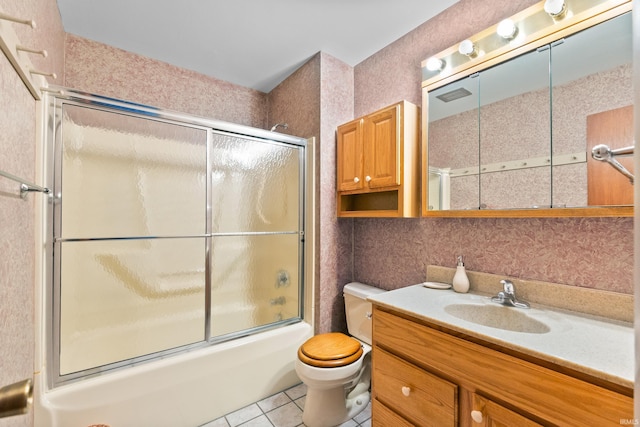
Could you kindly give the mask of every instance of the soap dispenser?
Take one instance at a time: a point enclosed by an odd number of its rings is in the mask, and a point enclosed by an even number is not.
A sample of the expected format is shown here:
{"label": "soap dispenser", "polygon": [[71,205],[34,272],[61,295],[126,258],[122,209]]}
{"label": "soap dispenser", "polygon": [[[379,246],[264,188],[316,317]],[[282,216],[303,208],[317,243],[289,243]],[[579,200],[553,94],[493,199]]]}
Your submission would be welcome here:
{"label": "soap dispenser", "polygon": [[455,275],[454,275],[452,284],[455,292],[464,293],[468,292],[469,288],[469,280],[466,273],[463,260],[463,256],[457,256],[457,265]]}

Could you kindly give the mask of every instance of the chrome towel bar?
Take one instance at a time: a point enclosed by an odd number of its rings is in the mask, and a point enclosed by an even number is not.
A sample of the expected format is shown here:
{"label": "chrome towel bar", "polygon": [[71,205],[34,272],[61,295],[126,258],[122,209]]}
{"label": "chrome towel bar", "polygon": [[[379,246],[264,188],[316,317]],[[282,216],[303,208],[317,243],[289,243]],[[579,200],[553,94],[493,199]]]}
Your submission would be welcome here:
{"label": "chrome towel bar", "polygon": [[30,183],[27,181],[9,173],[4,171],[0,170],[0,175],[13,181],[20,183],[20,194],[21,198],[25,199],[27,194],[30,192],[40,192],[48,194],[51,191],[47,188],[43,187]]}

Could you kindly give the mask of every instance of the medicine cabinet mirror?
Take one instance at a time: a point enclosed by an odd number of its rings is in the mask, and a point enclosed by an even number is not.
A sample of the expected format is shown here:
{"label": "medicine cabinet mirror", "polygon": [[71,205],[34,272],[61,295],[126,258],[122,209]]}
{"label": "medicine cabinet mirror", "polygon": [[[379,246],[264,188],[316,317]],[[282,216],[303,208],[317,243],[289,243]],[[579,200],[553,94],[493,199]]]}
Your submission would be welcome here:
{"label": "medicine cabinet mirror", "polygon": [[[603,143],[616,152],[633,146],[632,32],[631,1],[566,1],[567,12],[563,17],[551,17],[544,11],[542,2],[511,18],[518,28],[511,40],[503,40],[493,27],[471,38],[471,55],[464,55],[455,47],[438,55],[440,66],[429,71],[425,60],[423,91],[423,216],[494,217],[633,216],[633,181],[607,162],[592,157],[592,148]],[[615,160],[633,175],[632,156],[615,156]]]}

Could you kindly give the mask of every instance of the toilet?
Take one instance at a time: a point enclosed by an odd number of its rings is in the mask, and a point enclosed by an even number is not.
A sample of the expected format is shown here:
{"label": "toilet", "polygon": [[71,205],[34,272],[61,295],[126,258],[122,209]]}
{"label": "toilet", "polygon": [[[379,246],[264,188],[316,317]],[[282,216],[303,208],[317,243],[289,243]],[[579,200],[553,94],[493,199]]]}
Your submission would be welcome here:
{"label": "toilet", "polygon": [[370,296],[386,291],[381,289],[360,283],[348,283],[343,290],[348,331],[350,336],[339,332],[323,333],[310,338],[299,348],[295,368],[300,379],[307,387],[303,416],[303,423],[309,427],[330,427],[338,425],[352,418],[363,410],[369,402],[370,398],[372,323],[372,304],[365,300]]}

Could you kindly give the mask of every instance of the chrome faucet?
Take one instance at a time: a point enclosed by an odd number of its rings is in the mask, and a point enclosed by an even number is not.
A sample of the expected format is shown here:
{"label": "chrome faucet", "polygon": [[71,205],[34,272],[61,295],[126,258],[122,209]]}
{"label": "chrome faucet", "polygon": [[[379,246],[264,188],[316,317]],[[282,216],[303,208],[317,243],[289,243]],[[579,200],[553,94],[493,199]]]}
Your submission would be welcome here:
{"label": "chrome faucet", "polygon": [[526,302],[522,301],[518,301],[515,295],[515,288],[513,284],[510,280],[501,280],[500,282],[503,286],[503,291],[501,291],[495,296],[491,298],[491,301],[499,303],[504,305],[516,307],[521,308],[530,308],[530,304]]}

